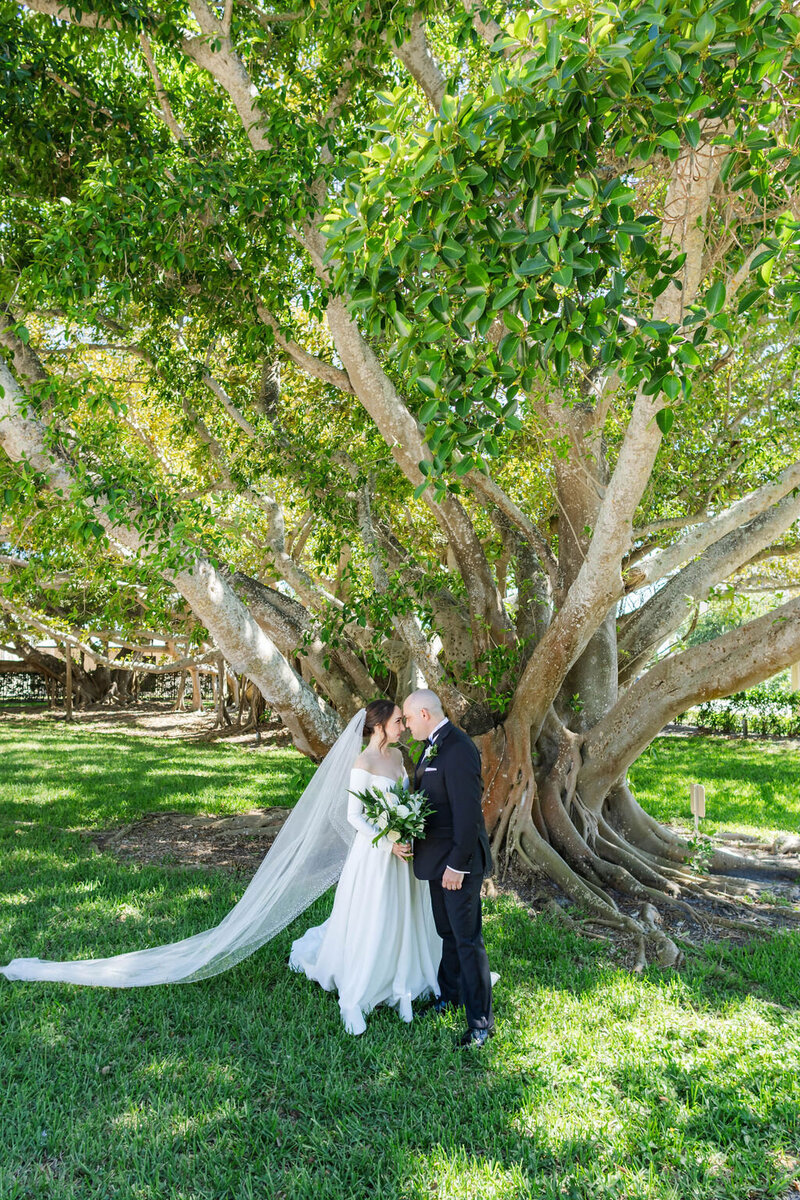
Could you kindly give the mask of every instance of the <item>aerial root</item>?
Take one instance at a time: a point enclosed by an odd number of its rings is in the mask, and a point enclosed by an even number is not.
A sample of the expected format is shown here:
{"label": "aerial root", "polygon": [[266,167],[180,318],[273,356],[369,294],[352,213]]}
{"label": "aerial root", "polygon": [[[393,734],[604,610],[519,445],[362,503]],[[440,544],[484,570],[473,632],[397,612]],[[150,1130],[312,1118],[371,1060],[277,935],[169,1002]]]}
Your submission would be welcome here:
{"label": "aerial root", "polygon": [[657,962],[664,967],[678,966],[683,958],[682,952],[668,936],[653,925],[645,926],[635,918],[621,912],[611,905],[609,897],[576,872],[554,848],[542,838],[532,821],[516,822],[514,830],[514,842],[510,850],[517,853],[531,868],[539,872],[543,869],[551,880],[578,905],[591,915],[592,919],[634,937],[637,947],[636,970],[643,970],[647,963],[647,950],[651,949]]}

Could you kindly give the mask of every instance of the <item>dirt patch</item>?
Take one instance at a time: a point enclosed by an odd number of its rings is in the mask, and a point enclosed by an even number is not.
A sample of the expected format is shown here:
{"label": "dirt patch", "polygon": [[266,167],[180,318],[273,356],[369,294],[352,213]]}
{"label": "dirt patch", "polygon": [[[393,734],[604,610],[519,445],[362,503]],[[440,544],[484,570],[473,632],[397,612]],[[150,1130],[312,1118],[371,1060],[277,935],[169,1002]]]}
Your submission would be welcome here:
{"label": "dirt patch", "polygon": [[112,854],[122,861],[143,864],[153,864],[229,871],[249,877],[254,874],[288,816],[290,809],[276,807],[256,810],[232,816],[195,816],[177,812],[147,814],[136,822],[108,831],[88,831],[84,834],[98,850]]}

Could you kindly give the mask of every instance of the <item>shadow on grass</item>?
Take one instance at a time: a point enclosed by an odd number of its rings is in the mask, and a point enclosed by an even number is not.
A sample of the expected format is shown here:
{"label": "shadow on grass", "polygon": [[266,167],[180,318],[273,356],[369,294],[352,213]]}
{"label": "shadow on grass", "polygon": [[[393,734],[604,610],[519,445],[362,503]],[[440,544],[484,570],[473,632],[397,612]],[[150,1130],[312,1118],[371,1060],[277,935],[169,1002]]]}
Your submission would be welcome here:
{"label": "shadow on grass", "polygon": [[[360,1039],[343,1033],[336,998],[286,969],[291,940],[330,911],[329,894],[272,942],[228,973],[196,984],[119,991],[0,981],[0,1191],[1,1200],[163,1200],[373,1200],[565,1200],[737,1200],[749,1194],[777,1195],[787,1180],[780,1158],[800,1145],[800,1084],[798,1078],[800,939],[796,933],[742,949],[720,946],[693,957],[681,975],[648,972],[642,979],[620,970],[605,949],[536,919],[506,896],[486,905],[486,935],[492,966],[502,974],[496,993],[497,1036],[484,1053],[454,1053],[461,1019],[426,1017],[404,1026],[392,1011],[377,1010]],[[0,826],[0,961],[16,956],[99,957],[180,939],[221,921],[245,888],[243,882],[219,873],[132,866],[92,852],[82,838],[37,824],[11,827]],[[132,738],[80,733],[68,745],[15,747],[14,781],[0,795],[21,821],[75,824],[131,819],[144,810],[207,805],[194,784],[207,775],[232,790],[235,804],[249,803],[253,758],[225,748],[147,744]],[[80,779],[65,798],[47,794],[36,770],[43,754]],[[115,786],[113,772],[130,763],[132,777]],[[171,790],[184,773],[191,778],[186,793]]]}
{"label": "shadow on grass", "polygon": [[[485,1053],[455,1054],[460,1019],[420,1018],[407,1027],[388,1009],[372,1013],[365,1036],[352,1039],[341,1028],[336,999],[286,968],[291,939],[328,915],[329,894],[265,948],[226,974],[197,984],[119,991],[46,984],[0,984],[2,1095],[0,1099],[0,1194],[61,1200],[119,1194],[141,1200],[282,1196],[300,1199],[463,1197],[696,1197],[723,1200],[780,1183],[779,1153],[800,1131],[800,1091],[785,1066],[800,1031],[797,1017],[742,993],[717,995],[708,974],[630,976],[616,967],[601,949],[528,914],[507,897],[487,905],[486,934],[492,965],[502,973],[495,997],[499,1033]],[[225,875],[124,867],[102,855],[58,867],[59,847],[10,861],[3,892],[25,892],[31,903],[4,905],[1,952],[103,955],[189,935],[222,918],[239,890]],[[766,973],[769,949],[761,947],[759,973]]]}
{"label": "shadow on grass", "polygon": [[214,745],[204,746],[97,731],[42,727],[33,730],[22,723],[0,726],[0,757],[3,765],[0,781],[0,822],[41,821],[44,809],[48,823],[59,828],[102,827],[134,820],[148,811],[231,812],[250,807],[295,804],[308,773],[304,761],[293,751],[272,749],[252,756],[237,748]]}

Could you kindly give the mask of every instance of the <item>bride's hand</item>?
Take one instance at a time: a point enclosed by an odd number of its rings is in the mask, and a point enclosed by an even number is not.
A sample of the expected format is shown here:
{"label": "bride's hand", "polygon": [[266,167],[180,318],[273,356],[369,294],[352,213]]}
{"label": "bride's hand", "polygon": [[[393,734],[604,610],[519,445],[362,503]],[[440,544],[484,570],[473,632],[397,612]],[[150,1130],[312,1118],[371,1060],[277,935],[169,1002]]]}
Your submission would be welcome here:
{"label": "bride's hand", "polygon": [[404,843],[394,843],[392,846],[392,853],[403,860],[408,860],[412,855],[412,848],[410,844]]}

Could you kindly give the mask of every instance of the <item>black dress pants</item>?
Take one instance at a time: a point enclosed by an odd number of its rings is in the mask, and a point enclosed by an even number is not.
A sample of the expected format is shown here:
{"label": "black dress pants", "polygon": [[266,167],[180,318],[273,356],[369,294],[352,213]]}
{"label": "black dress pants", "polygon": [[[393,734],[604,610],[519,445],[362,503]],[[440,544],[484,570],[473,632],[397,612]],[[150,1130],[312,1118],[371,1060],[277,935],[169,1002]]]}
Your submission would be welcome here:
{"label": "black dress pants", "polygon": [[492,990],[488,959],[482,936],[481,903],[480,892],[483,875],[478,871],[464,875],[461,890],[444,890],[440,879],[429,881],[435,926],[443,941],[442,958],[438,973],[438,981],[442,999],[457,1004],[464,1003],[468,1029],[493,1029]]}

